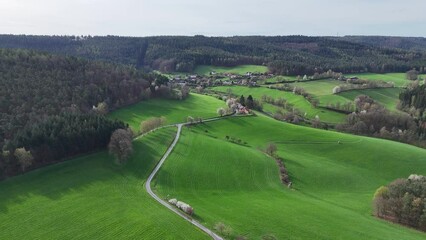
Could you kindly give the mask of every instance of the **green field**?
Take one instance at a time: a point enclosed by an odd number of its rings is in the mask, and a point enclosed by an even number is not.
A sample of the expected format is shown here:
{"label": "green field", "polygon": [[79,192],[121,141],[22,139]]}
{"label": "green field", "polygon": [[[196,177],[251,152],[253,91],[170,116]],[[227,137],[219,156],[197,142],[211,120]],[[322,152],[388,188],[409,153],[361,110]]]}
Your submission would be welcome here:
{"label": "green field", "polygon": [[356,90],[344,92],[337,94],[337,95],[345,98],[352,101],[359,95],[365,95],[369,96],[379,103],[384,106],[388,109],[392,111],[397,111],[397,105],[399,101],[399,94],[402,90],[399,88],[386,88],[382,89],[376,89]]}
{"label": "green field", "polygon": [[338,101],[342,104],[349,102],[353,102],[356,97],[360,95],[368,95],[380,104],[384,106],[391,111],[395,111],[399,100],[399,94],[402,88],[381,88],[375,89],[355,90],[347,91],[337,94],[333,94],[332,91],[334,87],[342,84],[342,82],[335,80],[322,80],[307,82],[301,82],[293,84],[292,85],[304,88],[307,92],[315,96],[320,102],[320,106],[326,106],[329,104],[336,104]]}
{"label": "green field", "polygon": [[[290,92],[281,91],[273,89],[269,89],[265,87],[250,88],[241,86],[235,86],[231,87],[227,86],[222,86],[218,87],[214,87],[211,89],[218,91],[225,92],[225,94],[230,87],[234,95],[243,95],[246,97],[251,94],[255,99],[261,99],[262,95],[267,95],[276,98],[280,97],[286,99],[289,103],[293,104],[296,108],[302,111],[302,113],[306,113],[307,117],[312,119],[317,115],[320,117],[321,121],[332,123],[336,123],[344,121],[345,117],[345,114],[335,112],[329,110],[316,108],[312,107],[310,103],[302,96],[294,94]],[[270,106],[264,110],[273,110]]]}
{"label": "green field", "polygon": [[[404,73],[389,73],[385,74],[369,73],[358,73],[360,74],[344,75],[348,77],[353,76],[355,76],[361,79],[370,80],[374,81],[375,80],[381,80],[387,82],[392,82],[394,83],[396,87],[402,87],[408,84],[411,81],[406,79],[406,74]],[[423,79],[426,75],[422,74],[421,76]]]}
{"label": "green field", "polygon": [[121,120],[129,124],[133,130],[137,132],[139,129],[141,121],[145,120],[150,117],[158,117],[165,116],[168,124],[184,122],[188,116],[207,118],[217,116],[217,108],[226,106],[224,102],[208,96],[191,93],[189,97],[182,101],[176,100],[156,99],[145,101],[120,109],[109,114],[109,118]]}
{"label": "green field", "polygon": [[224,67],[218,66],[204,65],[200,65],[199,67],[198,65],[194,71],[194,73],[201,75],[209,75],[211,71],[212,72],[221,73],[229,73],[238,74],[242,75],[247,73],[248,72],[252,72],[263,73],[268,72],[268,68],[266,66],[256,65],[241,65],[233,67]]}
{"label": "green field", "polygon": [[[234,229],[234,236],[242,235],[252,239],[257,239],[266,234],[273,234],[280,239],[425,239],[425,234],[414,230],[380,220],[371,216],[371,203],[373,194],[377,188],[397,178],[404,178],[412,173],[426,174],[426,150],[407,145],[389,141],[325,131],[282,123],[266,117],[259,116],[240,119],[230,119],[207,124],[189,129],[185,129],[178,145],[159,173],[155,183],[156,190],[163,196],[175,197],[194,206],[197,218],[211,228],[218,222],[222,222]],[[276,162],[261,153],[257,148],[265,146],[269,142],[277,143],[278,154],[284,158],[295,190],[290,190],[280,184]],[[226,134],[246,141],[248,146],[242,146],[225,141]]]}
{"label": "green field", "polygon": [[209,239],[206,235],[165,208],[150,197],[146,192],[143,185],[147,177],[174,137],[176,128],[168,128],[149,135],[134,142],[134,153],[125,167],[118,167],[113,164],[113,159],[104,151],[33,171],[24,175],[0,182],[0,239]]}
{"label": "green field", "polygon": [[336,80],[329,79],[325,80],[320,80],[305,82],[297,82],[290,85],[300,87],[304,89],[309,93],[316,96],[321,96],[333,94],[333,92],[332,91],[334,87],[344,84],[345,82],[340,81]]}
{"label": "green field", "polygon": [[[395,142],[303,127],[284,123],[260,115],[255,117],[233,118],[183,129],[183,135],[153,183],[153,188],[163,197],[175,197],[194,206],[196,219],[211,228],[219,221],[233,228],[234,232],[230,240],[240,234],[254,240],[266,234],[273,234],[280,239],[424,239],[426,234],[371,217],[371,200],[375,190],[397,178],[406,177],[413,173],[426,175],[426,150]],[[145,192],[144,185],[146,179],[173,139],[176,129],[172,127],[160,130],[134,141],[134,153],[125,167],[114,166],[112,157],[104,151],[76,158],[72,160],[40,169],[0,182],[0,239],[210,239],[206,235],[156,202]],[[110,113],[110,118],[119,118],[137,128],[140,121],[153,116],[167,116],[169,123],[182,122],[187,115],[209,117],[217,116],[216,109],[225,104],[221,101],[204,95],[192,94],[187,100],[181,101],[153,99]],[[284,159],[295,187],[291,190],[280,184],[277,164],[258,149],[273,141],[278,147],[278,154]],[[263,88],[232,87],[234,93],[251,94],[256,98],[264,94],[290,99],[295,102],[305,99],[291,93]],[[238,145],[225,140],[226,135],[241,139],[247,145]]]}

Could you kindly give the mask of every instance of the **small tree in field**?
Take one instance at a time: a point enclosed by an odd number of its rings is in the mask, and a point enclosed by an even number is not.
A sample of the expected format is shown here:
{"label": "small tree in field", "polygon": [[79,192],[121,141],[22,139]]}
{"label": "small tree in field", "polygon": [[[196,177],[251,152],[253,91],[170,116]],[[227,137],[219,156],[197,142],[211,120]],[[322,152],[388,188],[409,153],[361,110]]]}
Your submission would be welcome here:
{"label": "small tree in field", "polygon": [[194,118],[192,116],[188,116],[186,121],[191,124],[195,123],[194,122]]}
{"label": "small tree in field", "polygon": [[33,157],[30,151],[28,151],[24,148],[17,148],[14,153],[14,155],[17,159],[20,165],[23,172],[25,172],[26,168],[32,165],[33,161]]}
{"label": "small tree in field", "polygon": [[108,146],[110,154],[114,155],[117,164],[121,165],[124,164],[133,151],[132,143],[132,139],[133,135],[130,129],[118,129],[113,132],[113,133],[111,137],[110,142]]}
{"label": "small tree in field", "polygon": [[265,150],[267,154],[271,156],[275,156],[277,150],[277,146],[275,144],[271,143],[269,143],[266,148],[266,150]]}
{"label": "small tree in field", "polygon": [[228,237],[232,234],[233,231],[231,227],[225,225],[224,223],[220,222],[216,224],[215,223],[214,229],[221,234]]}
{"label": "small tree in field", "polygon": [[224,108],[218,108],[217,111],[218,115],[220,115],[222,117],[226,112]]}

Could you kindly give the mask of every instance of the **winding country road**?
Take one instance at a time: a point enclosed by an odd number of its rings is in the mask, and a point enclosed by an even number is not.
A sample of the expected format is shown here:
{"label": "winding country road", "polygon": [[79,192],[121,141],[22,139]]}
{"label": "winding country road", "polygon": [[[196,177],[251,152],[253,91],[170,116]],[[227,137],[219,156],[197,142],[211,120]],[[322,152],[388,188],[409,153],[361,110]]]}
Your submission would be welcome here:
{"label": "winding country road", "polygon": [[[176,145],[179,139],[181,133],[182,127],[187,124],[177,124],[178,131],[174,140],[153,171],[150,175],[145,185],[146,190],[150,196],[154,198],[158,202],[167,208],[183,218],[209,235],[215,240],[224,240],[222,238],[206,227],[197,221],[191,218],[159,197],[152,191],[151,186],[151,182],[161,167],[172,151]],[[215,119],[210,119],[209,121],[219,120],[219,118]]]}

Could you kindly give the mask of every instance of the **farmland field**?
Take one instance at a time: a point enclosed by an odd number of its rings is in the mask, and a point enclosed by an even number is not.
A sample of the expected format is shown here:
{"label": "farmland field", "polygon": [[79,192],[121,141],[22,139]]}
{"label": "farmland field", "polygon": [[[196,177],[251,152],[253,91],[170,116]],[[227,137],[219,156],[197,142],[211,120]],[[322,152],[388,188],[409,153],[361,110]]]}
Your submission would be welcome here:
{"label": "farmland field", "polygon": [[268,68],[266,66],[256,65],[241,65],[233,67],[225,67],[206,65],[200,65],[199,67],[198,65],[194,71],[194,73],[201,75],[209,75],[210,72],[223,73],[227,73],[240,74],[242,75],[247,73],[248,72],[252,72],[263,73],[268,72]]}
{"label": "farmland field", "polygon": [[355,90],[351,91],[343,92],[336,95],[341,96],[347,99],[352,101],[359,95],[365,95],[369,96],[379,103],[384,106],[388,109],[392,111],[397,111],[397,106],[399,99],[399,94],[402,90],[399,88],[385,88],[381,89],[377,89]]}
{"label": "farmland field", "polygon": [[181,101],[177,100],[156,99],[145,101],[120,109],[109,114],[109,118],[121,120],[129,124],[134,131],[138,131],[141,121],[145,120],[150,117],[158,117],[165,116],[168,124],[184,122],[188,116],[207,118],[217,116],[216,112],[217,108],[225,106],[224,102],[208,96],[193,93],[186,99]]}
{"label": "farmland field", "polygon": [[336,123],[344,121],[345,117],[345,114],[339,113],[332,111],[324,109],[320,109],[312,107],[310,103],[302,96],[294,94],[290,92],[281,91],[264,87],[251,88],[239,86],[227,87],[229,86],[222,86],[211,88],[214,90],[226,93],[229,87],[235,95],[242,95],[246,96],[251,95],[256,99],[261,99],[262,95],[266,95],[270,96],[274,98],[282,98],[286,99],[289,103],[294,104],[294,107],[301,110],[309,118],[313,118],[317,115],[320,117],[321,121],[332,123]]}
{"label": "farmland field", "polygon": [[[346,75],[348,77],[352,76],[356,76],[362,79],[375,81],[373,80],[381,80],[387,82],[392,82],[394,83],[396,87],[402,87],[408,84],[411,81],[406,79],[406,74],[404,73],[388,73],[384,74],[370,73],[362,73],[358,74]],[[423,79],[426,75],[422,74],[421,76]]]}
{"label": "farmland field", "polygon": [[[258,239],[265,234],[273,234],[279,239],[424,239],[424,233],[380,220],[371,216],[371,203],[373,194],[377,188],[397,178],[404,178],[413,173],[426,174],[425,150],[408,145],[383,140],[324,131],[292,125],[275,121],[266,117],[260,116],[240,119],[231,119],[207,124],[184,130],[180,142],[159,173],[154,186],[156,190],[163,196],[175,197],[190,204],[194,207],[197,219],[211,227],[220,222],[233,228],[233,235],[227,239],[233,239],[238,235],[246,236],[250,239]],[[277,164],[258,150],[269,142],[274,142],[278,147],[278,155],[284,158],[295,188],[291,190],[280,184]],[[244,147],[224,140],[227,135],[248,142]],[[378,149],[392,149],[392,151],[378,151]]]}
{"label": "farmland field", "polygon": [[33,171],[24,175],[0,182],[0,239],[160,239],[209,239],[206,235],[159,204],[148,195],[143,187],[143,183],[174,137],[176,128],[167,128],[156,132],[134,142],[134,153],[125,167],[119,167],[113,164],[113,159],[104,151]]}
{"label": "farmland field", "polygon": [[[315,96],[320,102],[320,106],[326,106],[330,104],[334,104],[338,103],[343,104],[348,102],[352,102],[359,95],[366,95],[372,98],[380,104],[384,106],[388,109],[392,111],[396,111],[397,104],[399,100],[399,93],[401,92],[401,88],[383,88],[371,89],[353,90],[347,91],[337,94],[333,94],[332,91],[335,86],[344,84],[340,81],[328,79],[330,80],[322,80],[307,82],[299,82],[291,85],[301,87],[311,94]],[[369,75],[374,76],[373,73]]]}

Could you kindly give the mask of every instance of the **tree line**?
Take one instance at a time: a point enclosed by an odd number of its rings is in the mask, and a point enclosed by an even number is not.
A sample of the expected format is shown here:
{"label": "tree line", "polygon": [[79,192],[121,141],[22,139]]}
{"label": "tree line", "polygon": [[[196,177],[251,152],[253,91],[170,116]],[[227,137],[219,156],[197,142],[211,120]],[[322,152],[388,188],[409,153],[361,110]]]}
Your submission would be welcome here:
{"label": "tree line", "polygon": [[168,72],[180,71],[185,72],[191,72],[198,65],[234,66],[244,64],[255,64],[268,66],[271,72],[284,75],[312,74],[324,72],[331,69],[337,72],[353,73],[360,72],[404,72],[414,68],[424,72],[426,64],[426,52],[415,49],[387,48],[364,43],[350,42],[342,38],[313,37],[299,36],[286,36],[264,37],[260,36],[228,37],[212,37],[196,36],[192,37],[176,36],[144,37],[128,37],[108,36],[102,37],[80,36],[48,36],[0,35],[0,48],[25,48],[83,57],[88,59],[114,62]]}

